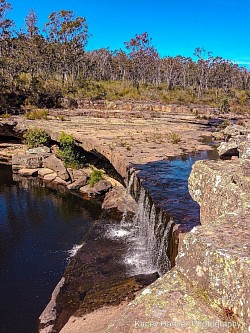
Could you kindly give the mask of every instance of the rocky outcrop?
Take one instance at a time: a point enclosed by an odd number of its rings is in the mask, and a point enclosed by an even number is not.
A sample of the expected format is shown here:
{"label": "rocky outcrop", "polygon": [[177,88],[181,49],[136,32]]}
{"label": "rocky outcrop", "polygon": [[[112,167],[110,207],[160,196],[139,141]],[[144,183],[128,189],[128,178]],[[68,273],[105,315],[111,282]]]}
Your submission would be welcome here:
{"label": "rocky outcrop", "polygon": [[41,168],[43,164],[43,155],[37,155],[23,154],[19,154],[17,155],[13,155],[12,158],[12,168],[14,172],[20,169],[28,168],[29,169],[34,169]]}
{"label": "rocky outcrop", "polygon": [[248,278],[250,259],[249,245],[250,197],[250,185],[249,181],[250,171],[250,161],[238,159],[230,161],[200,161],[195,163],[189,181],[189,188],[191,194],[201,207],[201,226],[196,226],[190,233],[186,234],[177,257],[175,268],[142,291],[130,304],[117,315],[117,319],[112,321],[106,328],[105,333],[121,332],[123,333],[144,332],[146,328],[151,332],[173,332],[198,333],[203,332],[216,333],[220,330],[226,333],[236,332],[244,333],[250,330],[250,319],[249,299],[250,283]]}
{"label": "rocky outcrop", "polygon": [[5,119],[1,120],[0,121],[0,136],[16,138],[21,139],[23,138],[23,130],[17,127],[18,123],[18,122],[14,120],[10,119],[11,120]]}
{"label": "rocky outcrop", "polygon": [[224,157],[228,157],[237,156],[243,158],[248,158],[250,155],[250,134],[247,133],[247,129],[244,127],[237,125],[230,125],[225,128],[225,129],[221,131],[225,141],[220,144],[218,148],[218,152],[220,156]]}

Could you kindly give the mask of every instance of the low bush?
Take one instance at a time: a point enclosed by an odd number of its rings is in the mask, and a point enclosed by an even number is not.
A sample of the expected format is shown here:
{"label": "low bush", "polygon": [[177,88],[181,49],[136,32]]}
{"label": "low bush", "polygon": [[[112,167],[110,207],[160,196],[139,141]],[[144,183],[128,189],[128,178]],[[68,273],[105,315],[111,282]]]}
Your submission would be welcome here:
{"label": "low bush", "polygon": [[44,130],[39,128],[34,128],[32,129],[28,129],[26,133],[24,135],[25,142],[28,146],[30,148],[34,148],[42,146],[47,146],[49,142],[50,138],[49,134]]}
{"label": "low bush", "polygon": [[39,110],[37,109],[38,110],[28,111],[27,111],[25,115],[28,120],[44,119],[48,119],[48,111],[44,109]]}
{"label": "low bush", "polygon": [[180,136],[176,133],[171,133],[169,136],[170,139],[173,144],[178,144],[181,140]]}
{"label": "low bush", "polygon": [[78,169],[83,167],[85,158],[81,155],[77,149],[73,135],[66,134],[65,132],[62,132],[59,138],[59,153],[58,151],[59,156],[63,161],[66,167],[70,167],[74,169]]}
{"label": "low bush", "polygon": [[92,187],[98,182],[103,179],[104,173],[104,171],[100,169],[93,168],[93,170],[90,175],[89,186]]}

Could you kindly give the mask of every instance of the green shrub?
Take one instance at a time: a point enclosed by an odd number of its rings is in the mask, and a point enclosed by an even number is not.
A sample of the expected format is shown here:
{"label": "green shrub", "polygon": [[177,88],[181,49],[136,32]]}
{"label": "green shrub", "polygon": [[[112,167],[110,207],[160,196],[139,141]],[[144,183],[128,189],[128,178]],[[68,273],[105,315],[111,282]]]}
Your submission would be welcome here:
{"label": "green shrub", "polygon": [[26,133],[24,135],[25,142],[28,146],[29,148],[33,148],[37,147],[44,146],[48,145],[50,138],[50,137],[46,131],[42,129],[38,128],[34,128],[32,129],[28,129]]}
{"label": "green shrub", "polygon": [[103,170],[94,168],[90,175],[89,186],[92,187],[98,182],[103,179],[104,172]]}
{"label": "green shrub", "polygon": [[77,147],[74,140],[73,135],[66,134],[65,132],[62,132],[59,138],[59,156],[63,161],[66,167],[70,167],[74,169],[78,169],[84,166],[84,157],[80,155],[81,154],[77,151]]}
{"label": "green shrub", "polygon": [[28,120],[44,119],[48,119],[48,111],[44,109],[39,110],[27,111],[25,115]]}
{"label": "green shrub", "polygon": [[181,140],[180,136],[176,133],[171,133],[169,136],[170,139],[173,144],[178,144]]}

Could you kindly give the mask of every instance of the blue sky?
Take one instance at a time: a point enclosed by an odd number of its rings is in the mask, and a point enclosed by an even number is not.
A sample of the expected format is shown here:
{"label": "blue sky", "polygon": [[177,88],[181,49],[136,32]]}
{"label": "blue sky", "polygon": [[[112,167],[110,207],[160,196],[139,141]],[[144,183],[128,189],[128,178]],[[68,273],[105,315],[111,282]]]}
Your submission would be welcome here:
{"label": "blue sky", "polygon": [[123,42],[129,40],[135,35],[147,31],[152,38],[152,42],[162,56],[169,55],[174,56],[179,54],[193,57],[193,52],[196,47],[201,47],[213,52],[214,57],[218,55],[242,64],[250,64],[250,26],[249,22],[250,8],[250,0],[133,0],[52,0],[48,1],[28,0],[9,0],[13,8],[9,16],[14,19],[18,27],[23,26],[26,15],[32,7],[38,15],[39,25],[43,26],[51,12],[66,9],[73,10],[77,15],[86,17],[89,27],[89,31],[92,35],[86,48],[91,49],[110,46],[112,50],[124,48]]}

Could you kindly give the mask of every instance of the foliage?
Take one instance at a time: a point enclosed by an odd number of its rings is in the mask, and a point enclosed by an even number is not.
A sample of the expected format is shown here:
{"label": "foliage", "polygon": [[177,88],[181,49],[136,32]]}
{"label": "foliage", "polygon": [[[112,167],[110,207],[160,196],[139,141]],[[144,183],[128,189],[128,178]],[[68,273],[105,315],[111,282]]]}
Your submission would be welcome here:
{"label": "foliage", "polygon": [[32,129],[28,129],[24,135],[25,142],[28,146],[29,148],[33,148],[43,146],[47,146],[49,142],[50,138],[50,137],[46,131],[42,129],[38,128],[34,128]]}
{"label": "foliage", "polygon": [[218,126],[220,129],[224,129],[230,125],[231,125],[230,121],[227,119],[225,120]]}
{"label": "foliage", "polygon": [[27,111],[25,115],[28,120],[44,119],[48,119],[48,111],[44,109],[39,110]]}
{"label": "foliage", "polygon": [[66,167],[70,167],[74,169],[78,169],[84,166],[84,157],[82,156],[81,155],[77,149],[73,135],[66,134],[65,132],[62,132],[59,138],[59,148],[60,148],[58,153],[60,158],[62,159]]}
{"label": "foliage", "polygon": [[[85,47],[89,39],[88,25],[85,17],[76,17],[72,11],[66,9],[51,13],[42,33],[37,24],[38,19],[36,14],[32,9],[28,14],[25,20],[25,27],[19,31],[13,28],[14,22],[7,17],[12,7],[6,0],[0,0],[0,113],[10,112],[30,104],[38,108],[58,108],[63,106],[66,99],[73,108],[80,105],[81,100],[104,100],[113,101],[118,100],[155,101],[167,103],[190,104],[196,103],[210,105],[217,108],[223,113],[230,110],[241,113],[250,111],[250,74],[249,70],[230,61],[214,55],[210,52],[201,48],[196,48],[194,52],[195,60],[190,57],[179,56],[173,57],[160,57],[148,33],[137,34],[125,43],[127,53],[121,50],[111,51],[108,47],[86,52]],[[36,119],[37,115],[30,114],[31,119]]]}
{"label": "foliage", "polygon": [[170,139],[173,144],[178,144],[181,140],[180,136],[176,133],[171,133],[169,136]]}
{"label": "foliage", "polygon": [[100,169],[94,168],[93,169],[90,175],[89,186],[92,187],[98,182],[103,179],[104,173],[104,171]]}

